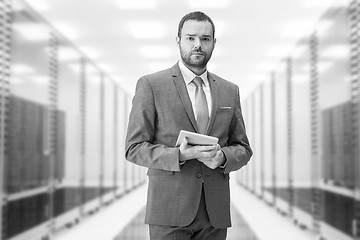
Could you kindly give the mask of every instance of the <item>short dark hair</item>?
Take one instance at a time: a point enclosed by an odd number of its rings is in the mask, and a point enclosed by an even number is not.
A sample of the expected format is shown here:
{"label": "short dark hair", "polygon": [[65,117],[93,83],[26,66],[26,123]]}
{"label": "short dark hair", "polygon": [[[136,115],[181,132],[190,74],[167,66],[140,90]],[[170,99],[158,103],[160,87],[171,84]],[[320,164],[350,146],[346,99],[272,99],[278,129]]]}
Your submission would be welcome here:
{"label": "short dark hair", "polygon": [[213,39],[215,36],[215,26],[212,20],[209,16],[204,13],[199,11],[194,11],[196,12],[191,12],[185,15],[181,20],[178,27],[178,35],[179,39],[181,37],[181,33],[183,26],[186,21],[193,20],[202,22],[203,21],[208,21],[212,25],[213,33]]}

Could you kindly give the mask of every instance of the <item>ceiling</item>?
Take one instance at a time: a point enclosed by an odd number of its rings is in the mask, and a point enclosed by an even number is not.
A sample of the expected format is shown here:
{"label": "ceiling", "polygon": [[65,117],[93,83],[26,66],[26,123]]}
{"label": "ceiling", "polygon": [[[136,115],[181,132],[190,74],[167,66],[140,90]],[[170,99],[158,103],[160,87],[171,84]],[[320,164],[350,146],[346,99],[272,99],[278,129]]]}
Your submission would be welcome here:
{"label": "ceiling", "polygon": [[183,16],[191,11],[200,10],[208,14],[215,22],[217,43],[211,60],[208,65],[208,70],[217,74],[239,85],[242,98],[248,95],[260,81],[267,80],[266,76],[278,59],[286,55],[289,50],[301,36],[305,30],[309,30],[325,10],[334,3],[330,0],[253,0],[249,1],[233,0],[92,0],[85,1],[78,0],[27,0],[26,2],[67,38],[77,46],[91,59],[95,62],[127,91],[133,95],[137,79],[143,75],[170,67],[179,59],[179,52],[175,40],[177,33],[178,23]]}

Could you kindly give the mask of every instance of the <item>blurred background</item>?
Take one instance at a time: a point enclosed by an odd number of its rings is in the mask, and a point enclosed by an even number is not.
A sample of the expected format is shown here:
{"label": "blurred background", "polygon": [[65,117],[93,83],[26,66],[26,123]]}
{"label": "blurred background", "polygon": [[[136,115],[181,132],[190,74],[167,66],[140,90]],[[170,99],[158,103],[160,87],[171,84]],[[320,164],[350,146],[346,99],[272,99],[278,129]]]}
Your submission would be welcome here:
{"label": "blurred background", "polygon": [[180,59],[176,39],[179,20],[190,11],[200,10],[208,14],[215,22],[217,43],[208,70],[239,85],[243,113],[254,156],[247,166],[232,174],[232,213],[233,227],[229,232],[229,239],[246,240],[312,239],[343,240],[360,239],[359,125],[360,9],[359,0],[260,0],[246,1],[224,0],[87,0],[0,0],[0,198],[0,240],[91,239],[97,240],[120,239],[147,239],[147,228],[143,223],[147,181],[146,169],[127,163],[124,158],[124,145],[127,122],[136,83],[141,76],[173,66]]}

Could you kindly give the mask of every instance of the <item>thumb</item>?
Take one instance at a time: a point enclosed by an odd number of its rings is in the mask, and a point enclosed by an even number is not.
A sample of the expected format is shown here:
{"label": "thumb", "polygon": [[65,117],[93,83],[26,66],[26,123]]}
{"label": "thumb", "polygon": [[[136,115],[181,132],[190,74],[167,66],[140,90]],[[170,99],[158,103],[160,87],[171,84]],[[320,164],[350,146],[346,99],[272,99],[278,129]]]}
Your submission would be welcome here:
{"label": "thumb", "polygon": [[184,147],[188,145],[188,139],[186,136],[181,144],[182,147]]}
{"label": "thumb", "polygon": [[182,142],[180,146],[180,150],[182,150],[182,151],[186,149],[188,145],[188,139],[189,138],[185,137]]}

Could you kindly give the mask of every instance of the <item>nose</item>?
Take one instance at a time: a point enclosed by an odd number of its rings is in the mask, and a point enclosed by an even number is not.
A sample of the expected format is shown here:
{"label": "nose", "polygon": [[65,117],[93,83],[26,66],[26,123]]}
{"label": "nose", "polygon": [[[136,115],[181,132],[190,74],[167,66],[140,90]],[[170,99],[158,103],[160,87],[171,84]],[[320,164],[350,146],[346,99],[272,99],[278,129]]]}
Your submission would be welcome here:
{"label": "nose", "polygon": [[199,50],[203,49],[202,48],[200,39],[197,38],[194,43],[194,49]]}

